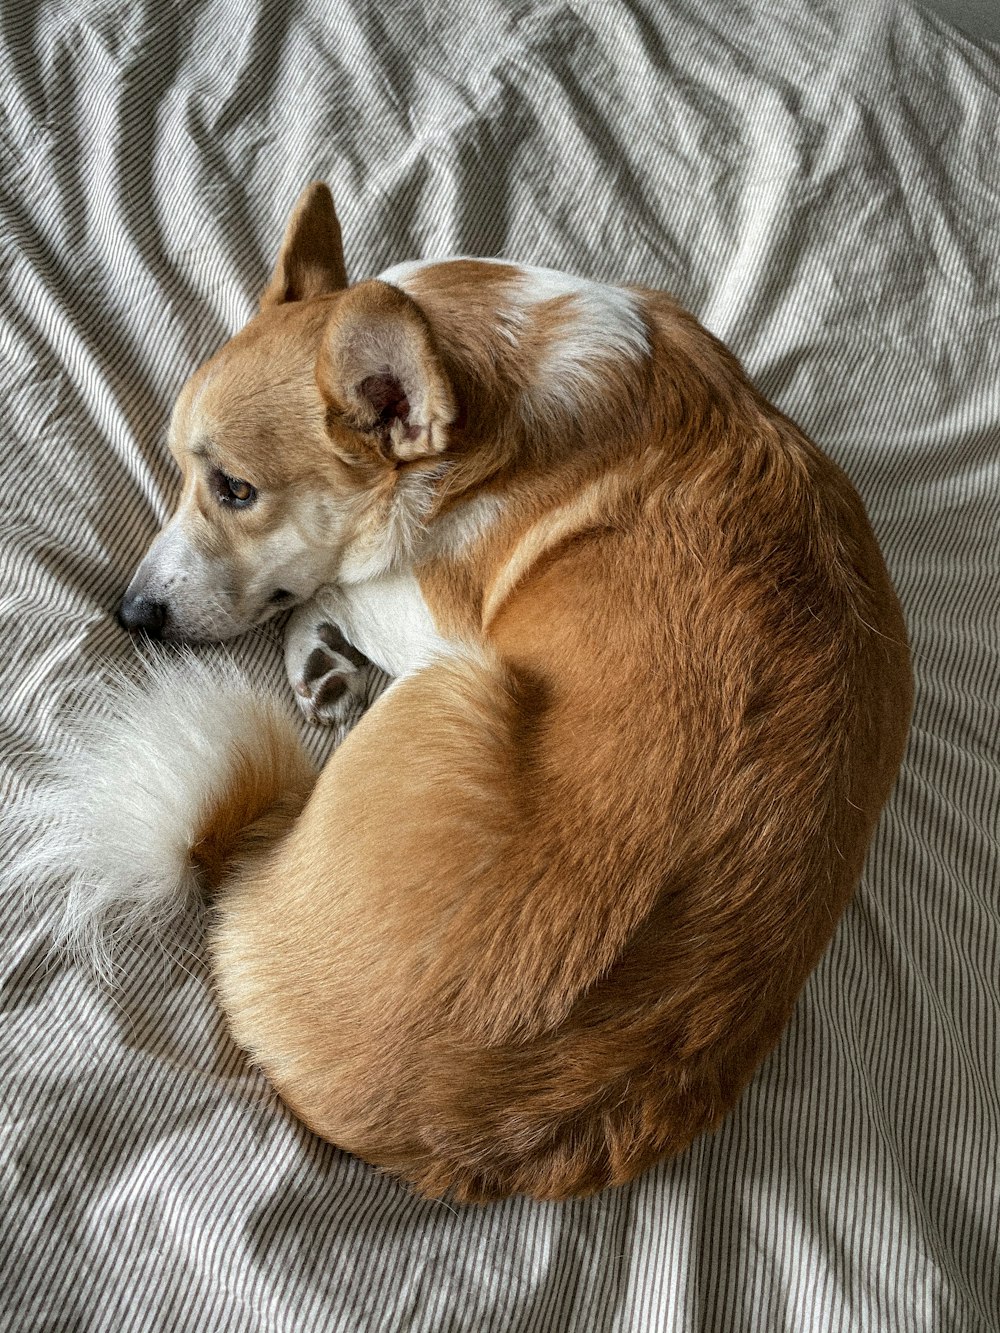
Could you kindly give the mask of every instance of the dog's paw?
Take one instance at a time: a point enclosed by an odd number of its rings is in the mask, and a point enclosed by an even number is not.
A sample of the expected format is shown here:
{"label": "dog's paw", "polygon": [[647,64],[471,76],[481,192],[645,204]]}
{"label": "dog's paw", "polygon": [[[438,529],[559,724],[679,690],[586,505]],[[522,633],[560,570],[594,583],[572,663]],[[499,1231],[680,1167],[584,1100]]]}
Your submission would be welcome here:
{"label": "dog's paw", "polygon": [[349,643],[336,625],[326,622],[311,625],[308,639],[296,636],[297,641],[286,649],[286,666],[298,706],[308,721],[316,725],[343,725],[366,704],[372,663]]}

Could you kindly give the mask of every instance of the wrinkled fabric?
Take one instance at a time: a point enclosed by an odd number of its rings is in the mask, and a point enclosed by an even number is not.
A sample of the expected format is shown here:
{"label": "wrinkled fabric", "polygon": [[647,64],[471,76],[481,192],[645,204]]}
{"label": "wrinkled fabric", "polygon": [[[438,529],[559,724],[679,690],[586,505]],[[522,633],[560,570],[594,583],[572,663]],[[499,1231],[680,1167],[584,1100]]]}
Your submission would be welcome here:
{"label": "wrinkled fabric", "polygon": [[[353,278],[411,257],[477,252],[671,289],[741,356],[757,383],[845,467],[864,496],[900,593],[912,641],[918,693],[908,754],[858,891],[777,1049],[719,1132],[625,1188],[561,1206],[518,1200],[479,1209],[427,1202],[310,1135],[234,1048],[213,999],[196,909],[158,951],[137,951],[111,994],[49,951],[44,926],[20,913],[17,893],[4,905],[0,1039],[3,1085],[0,1221],[0,1326],[28,1330],[421,1330],[614,1331],[989,1330],[1000,1326],[1000,817],[1000,302],[1000,49],[975,46],[910,8],[868,0],[704,0],[401,2],[12,3],[0,12],[0,781],[8,809],[40,780],[45,760],[72,745],[72,715],[100,707],[97,685],[112,667],[134,670],[137,650],[112,617],[133,568],[178,495],[164,434],[171,403],[188,373],[253,312],[294,197],[309,178],[327,178],[337,198]],[[285,690],[277,625],[223,648],[257,680]]]}

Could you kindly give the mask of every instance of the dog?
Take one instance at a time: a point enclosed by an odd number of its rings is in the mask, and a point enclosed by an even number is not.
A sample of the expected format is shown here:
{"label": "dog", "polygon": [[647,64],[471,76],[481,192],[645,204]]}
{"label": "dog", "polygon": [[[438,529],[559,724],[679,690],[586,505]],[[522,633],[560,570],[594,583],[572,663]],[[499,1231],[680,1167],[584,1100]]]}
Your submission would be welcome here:
{"label": "dog", "polygon": [[[373,665],[395,678],[317,774],[282,709],[180,666],[161,680],[156,727],[145,699],[118,726],[114,772],[146,770],[141,816],[177,848],[160,897],[176,897],[193,866],[214,895],[208,942],[218,997],[234,1034],[294,1113],[317,1134],[429,1195],[481,1202],[520,1193],[556,1200],[623,1183],[718,1125],[779,1037],[853,890],[904,751],[912,694],[906,627],[862,502],[843,472],[752,386],[734,357],[669,296],[489,259],[421,260],[349,286],[332,196],[316,182],[298,200],[256,317],[190,378],[173,412],[168,441],[184,478],[180,505],[137,569],[119,611],[127,629],[168,640],[225,640],[288,610],[285,661],[298,706],[310,721],[341,725],[366,695]],[[138,849],[144,867],[166,850]]]}

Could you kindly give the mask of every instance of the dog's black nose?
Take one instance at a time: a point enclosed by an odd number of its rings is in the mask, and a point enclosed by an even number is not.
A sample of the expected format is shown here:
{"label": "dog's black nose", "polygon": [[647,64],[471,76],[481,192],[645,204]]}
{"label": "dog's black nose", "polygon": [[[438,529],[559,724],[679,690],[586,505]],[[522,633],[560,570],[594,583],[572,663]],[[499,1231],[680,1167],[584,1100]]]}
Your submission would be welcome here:
{"label": "dog's black nose", "polygon": [[121,603],[117,617],[120,625],[127,630],[134,633],[143,633],[152,638],[159,638],[163,631],[167,617],[167,609],[166,604],[141,595],[126,596]]}

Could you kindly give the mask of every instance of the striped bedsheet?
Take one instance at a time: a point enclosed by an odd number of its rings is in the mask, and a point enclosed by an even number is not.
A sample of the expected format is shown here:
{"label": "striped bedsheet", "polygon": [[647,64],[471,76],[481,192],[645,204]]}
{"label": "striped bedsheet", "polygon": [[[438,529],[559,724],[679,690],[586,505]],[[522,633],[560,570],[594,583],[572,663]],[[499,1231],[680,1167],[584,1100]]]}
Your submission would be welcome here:
{"label": "striped bedsheet", "polygon": [[[908,6],[875,0],[626,0],[248,1],[5,0],[0,17],[0,786],[9,812],[72,740],[71,713],[96,708],[98,680],[138,662],[112,614],[134,564],[175,501],[178,483],[163,442],[170,404],[187,373],[252,313],[294,196],[310,177],[328,178],[338,200],[353,277],[410,257],[478,252],[672,289],[742,357],[756,381],[845,467],[864,495],[901,594],[913,642],[918,694],[909,753],[858,891],[781,1044],[721,1130],[626,1188],[560,1206],[520,1200],[480,1209],[426,1202],[309,1135],[232,1045],[212,998],[196,904],[161,952],[137,950],[111,993],[49,953],[43,924],[21,913],[19,885],[8,889],[0,917],[0,1329],[58,1332],[412,1330],[538,1333],[998,1330],[1000,1317],[1000,50],[974,46]],[[285,689],[276,628],[267,627],[226,650],[255,678]],[[25,834],[5,831],[4,860]]]}

